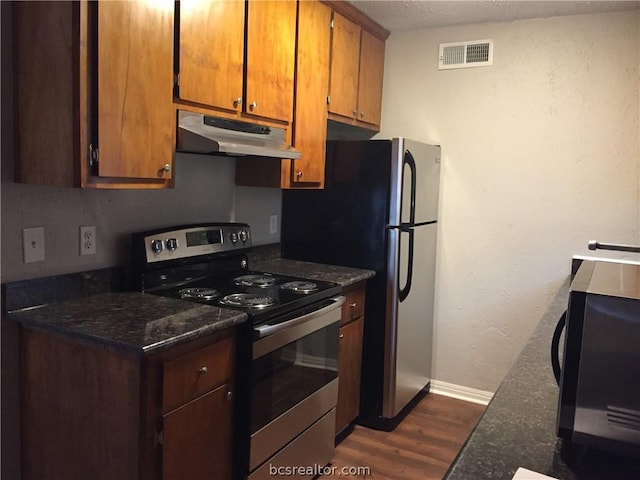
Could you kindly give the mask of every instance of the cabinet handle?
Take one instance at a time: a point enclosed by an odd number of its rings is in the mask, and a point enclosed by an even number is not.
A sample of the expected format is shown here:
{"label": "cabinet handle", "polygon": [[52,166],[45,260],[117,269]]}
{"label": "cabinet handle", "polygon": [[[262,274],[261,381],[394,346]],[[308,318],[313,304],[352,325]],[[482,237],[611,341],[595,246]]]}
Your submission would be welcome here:
{"label": "cabinet handle", "polygon": [[257,109],[258,104],[255,101],[250,104],[250,108],[252,111],[256,109]]}
{"label": "cabinet handle", "polygon": [[169,164],[165,164],[162,168],[161,170],[164,172],[168,173],[171,172],[171,165]]}
{"label": "cabinet handle", "polygon": [[242,104],[242,97],[238,97],[234,102],[235,106],[241,106]]}
{"label": "cabinet handle", "polygon": [[339,338],[341,339],[344,338],[344,334],[339,334]]}
{"label": "cabinet handle", "polygon": [[206,366],[202,366],[198,371],[200,375],[206,375],[208,372],[208,368]]}
{"label": "cabinet handle", "polygon": [[233,396],[233,395],[232,391],[228,391],[226,394],[226,398],[227,400],[231,400]]}

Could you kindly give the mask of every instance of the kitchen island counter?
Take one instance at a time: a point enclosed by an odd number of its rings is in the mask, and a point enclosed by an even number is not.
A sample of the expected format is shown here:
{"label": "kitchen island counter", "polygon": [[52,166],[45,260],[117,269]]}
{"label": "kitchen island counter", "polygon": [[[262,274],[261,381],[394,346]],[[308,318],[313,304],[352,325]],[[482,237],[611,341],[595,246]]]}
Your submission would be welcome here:
{"label": "kitchen island counter", "polygon": [[374,276],[375,272],[371,270],[340,266],[279,258],[274,259],[261,261],[251,265],[252,269],[277,274],[298,276],[312,280],[325,281],[336,283],[344,287],[366,280]]}
{"label": "kitchen island counter", "polygon": [[550,347],[554,329],[559,318],[567,307],[569,284],[568,279],[553,300],[522,352],[498,389],[479,422],[447,474],[445,480],[471,480],[494,479],[511,480],[519,466],[560,480],[640,480],[640,461],[617,455],[573,445],[556,437],[556,414],[559,390],[554,378],[550,360]]}
{"label": "kitchen island counter", "polygon": [[28,327],[41,329],[102,344],[119,349],[141,354],[155,352],[209,335],[247,320],[247,315],[239,311],[198,304],[159,296],[135,292],[105,293],[74,299],[10,313],[8,318]]}

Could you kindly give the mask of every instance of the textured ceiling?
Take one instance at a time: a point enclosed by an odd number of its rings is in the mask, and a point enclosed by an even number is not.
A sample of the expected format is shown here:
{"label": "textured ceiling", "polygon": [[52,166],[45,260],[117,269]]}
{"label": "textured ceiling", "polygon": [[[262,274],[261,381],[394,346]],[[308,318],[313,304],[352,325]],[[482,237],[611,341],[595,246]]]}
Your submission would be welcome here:
{"label": "textured ceiling", "polygon": [[492,0],[477,0],[473,1],[459,0],[438,1],[426,0],[354,0],[350,3],[381,25],[391,31],[411,30],[447,26],[499,22],[506,22],[523,19],[552,17],[556,16],[640,9],[640,1],[557,1],[514,0],[510,1]]}

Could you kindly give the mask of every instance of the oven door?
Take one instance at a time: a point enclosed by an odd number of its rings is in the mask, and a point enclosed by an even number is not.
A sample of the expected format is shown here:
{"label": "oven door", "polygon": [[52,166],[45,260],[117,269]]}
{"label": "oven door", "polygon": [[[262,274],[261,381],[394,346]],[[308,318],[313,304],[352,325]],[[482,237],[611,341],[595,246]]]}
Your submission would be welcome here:
{"label": "oven door", "polygon": [[[249,469],[251,473],[280,451],[289,450],[289,459],[295,450],[296,439],[313,438],[312,426],[334,409],[337,402],[337,370],[339,323],[342,305],[346,299],[341,296],[330,300],[319,309],[285,321],[254,327],[254,334],[257,338],[253,344],[251,400],[251,441]],[[314,429],[323,432],[324,442],[332,451],[334,427],[332,423],[329,436],[326,427]],[[293,458],[301,458],[305,456],[293,454]],[[298,448],[302,448],[302,439]]]}

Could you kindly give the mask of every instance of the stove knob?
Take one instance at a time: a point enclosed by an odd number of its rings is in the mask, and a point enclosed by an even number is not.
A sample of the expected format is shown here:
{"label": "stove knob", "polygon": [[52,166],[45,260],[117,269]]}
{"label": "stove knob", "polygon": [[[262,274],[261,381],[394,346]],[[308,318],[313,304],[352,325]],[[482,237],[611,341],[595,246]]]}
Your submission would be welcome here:
{"label": "stove knob", "polygon": [[173,238],[170,238],[166,240],[166,246],[169,251],[174,251],[178,248],[178,244],[177,239]]}
{"label": "stove knob", "polygon": [[238,239],[238,235],[234,232],[233,232],[229,234],[229,238],[230,240],[233,244],[237,243]]}
{"label": "stove knob", "polygon": [[151,250],[155,253],[160,253],[164,248],[164,244],[162,240],[152,240],[151,245]]}
{"label": "stove knob", "polygon": [[243,230],[239,232],[239,236],[240,240],[244,243],[246,243],[248,238],[248,235],[246,231]]}

